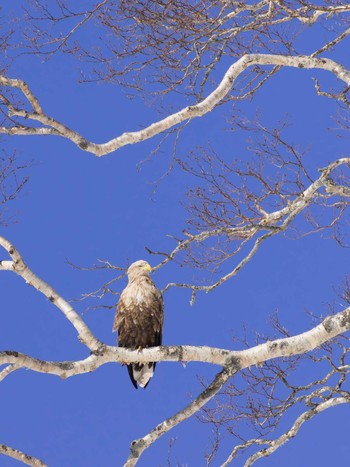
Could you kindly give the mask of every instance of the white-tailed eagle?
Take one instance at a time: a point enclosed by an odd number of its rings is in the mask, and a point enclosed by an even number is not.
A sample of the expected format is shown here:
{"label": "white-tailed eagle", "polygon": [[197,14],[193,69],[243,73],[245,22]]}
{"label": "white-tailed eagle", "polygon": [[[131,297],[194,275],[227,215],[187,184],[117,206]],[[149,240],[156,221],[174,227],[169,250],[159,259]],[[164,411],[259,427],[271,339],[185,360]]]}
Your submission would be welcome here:
{"label": "white-tailed eagle", "polygon": [[[133,263],[127,270],[128,280],[128,284],[121,294],[117,309],[113,327],[113,331],[118,329],[118,346],[131,349],[140,349],[157,346],[160,346],[162,342],[162,332],[164,317],[164,308],[162,294],[155,286],[149,275],[152,268],[146,261],[141,260]],[[141,387],[146,388],[150,380],[153,375],[156,363],[152,362],[146,364],[136,363],[128,364],[128,372],[131,380],[135,388]]]}

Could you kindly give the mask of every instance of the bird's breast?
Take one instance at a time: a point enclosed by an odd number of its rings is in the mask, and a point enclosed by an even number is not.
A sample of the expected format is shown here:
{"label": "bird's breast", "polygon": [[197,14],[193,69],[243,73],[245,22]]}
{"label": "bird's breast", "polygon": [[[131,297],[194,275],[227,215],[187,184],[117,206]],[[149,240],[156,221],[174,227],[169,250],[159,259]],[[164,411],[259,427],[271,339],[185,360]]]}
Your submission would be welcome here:
{"label": "bird's breast", "polygon": [[130,309],[135,307],[140,308],[147,308],[152,301],[153,297],[152,290],[144,290],[143,288],[135,286],[128,289],[127,293],[123,294],[123,300],[126,307]]}

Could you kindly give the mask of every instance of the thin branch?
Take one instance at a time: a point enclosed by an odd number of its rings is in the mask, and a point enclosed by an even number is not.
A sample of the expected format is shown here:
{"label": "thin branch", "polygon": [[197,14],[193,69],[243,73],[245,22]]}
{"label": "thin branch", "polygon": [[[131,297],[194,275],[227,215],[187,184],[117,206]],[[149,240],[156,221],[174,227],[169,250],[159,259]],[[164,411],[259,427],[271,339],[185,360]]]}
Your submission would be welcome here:
{"label": "thin branch", "polygon": [[[332,407],[334,407],[340,404],[350,403],[350,397],[336,397],[319,404],[315,407],[310,410],[305,412],[298,417],[291,428],[285,433],[275,440],[267,443],[271,445],[269,447],[259,451],[250,456],[245,463],[243,467],[249,467],[259,459],[270,455],[274,452],[280,447],[288,441],[295,437],[302,426],[305,422],[310,420],[316,415]],[[225,466],[229,464],[227,463],[222,465]]]}
{"label": "thin branch", "polygon": [[274,229],[258,238],[255,242],[249,253],[244,257],[232,271],[227,274],[223,276],[217,281],[213,284],[209,285],[196,285],[185,283],[168,283],[164,289],[163,288],[163,293],[167,291],[171,287],[188,288],[192,290],[191,305],[193,305],[198,291],[205,291],[206,293],[210,292],[225,282],[233,277],[250,261],[257,251],[262,242],[268,238],[276,234],[278,229]]}
{"label": "thin branch", "polygon": [[[15,88],[19,89],[24,95],[33,109],[35,113],[41,114],[43,112],[38,100],[29,88],[27,84],[23,81],[18,79],[14,79],[8,78],[4,76],[0,76],[0,85],[8,87]],[[10,113],[15,112],[14,108],[10,106]],[[10,102],[6,99],[8,106]]]}
{"label": "thin branch", "polygon": [[326,44],[322,47],[320,48],[311,55],[311,57],[314,57],[332,48],[339,43],[346,37],[350,34],[350,28],[347,28],[347,29],[334,39]]}
{"label": "thin branch", "polygon": [[59,42],[59,44],[56,48],[48,53],[52,54],[63,48],[67,43],[73,34],[75,34],[78,29],[91,19],[98,10],[107,3],[108,0],[103,0],[103,1],[95,6],[92,11],[87,11],[84,15],[83,19],[78,22],[67,34],[63,37],[60,36],[55,42]]}
{"label": "thin branch", "polygon": [[244,450],[252,446],[257,445],[265,445],[269,444],[269,442],[265,440],[255,439],[251,439],[239,445],[235,446],[231,453],[227,459],[221,466],[222,467],[228,467],[239,452],[240,450]]}
{"label": "thin branch", "polygon": [[263,219],[255,224],[248,222],[242,226],[229,228],[225,227],[208,230],[193,235],[189,234],[189,238],[185,240],[179,241],[177,246],[173,251],[166,255],[166,258],[152,269],[156,270],[175,258],[177,254],[188,248],[194,243],[200,243],[210,238],[224,235],[233,238],[241,237],[246,239],[245,241],[252,239],[257,234],[262,231],[268,231],[256,239],[248,254],[228,273],[212,284],[208,285],[195,285],[188,283],[168,283],[162,292],[166,291],[171,287],[178,287],[191,289],[194,295],[192,295],[191,302],[195,299],[195,294],[199,291],[210,292],[237,274],[251,259],[257,251],[262,242],[269,238],[286,230],[296,216],[311,204],[317,192],[324,187],[329,194],[350,197],[350,191],[348,187],[344,187],[336,184],[330,179],[330,174],[337,168],[342,165],[350,165],[350,158],[340,158],[335,161],[324,168],[319,170],[321,173],[320,177],[312,183],[292,201],[289,201],[287,205],[281,209],[270,213],[265,212]]}
{"label": "thin branch", "polygon": [[217,374],[211,384],[192,402],[186,407],[156,426],[153,430],[143,437],[132,442],[130,450],[130,454],[124,466],[125,467],[132,467],[137,463],[143,452],[162,436],[164,434],[180,423],[187,419],[195,413],[217,394],[217,393],[222,387],[235,373],[238,369],[232,368],[225,368]]}
{"label": "thin branch", "polygon": [[24,453],[17,449],[15,449],[3,444],[0,444],[0,454],[7,456],[22,462],[27,465],[34,467],[47,467],[47,465],[42,461],[41,460]]}

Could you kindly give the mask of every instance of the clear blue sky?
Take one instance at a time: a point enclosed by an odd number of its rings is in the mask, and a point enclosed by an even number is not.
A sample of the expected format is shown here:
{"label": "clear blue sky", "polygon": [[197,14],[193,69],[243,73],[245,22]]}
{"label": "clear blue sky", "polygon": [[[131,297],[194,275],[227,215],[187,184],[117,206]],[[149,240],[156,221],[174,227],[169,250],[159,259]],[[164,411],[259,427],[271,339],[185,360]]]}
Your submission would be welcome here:
{"label": "clear blue sky", "polygon": [[[2,231],[12,241],[32,269],[68,300],[93,290],[114,276],[74,270],[66,262],[66,258],[82,266],[91,266],[99,257],[122,267],[140,258],[155,264],[157,260],[145,251],[145,246],[162,252],[175,245],[168,235],[180,236],[188,216],[184,208],[185,190],[196,182],[177,167],[158,185],[154,184],[170,164],[172,143],[165,143],[161,152],[139,167],[138,163],[145,159],[158,142],[159,138],[125,148],[99,159],[80,150],[71,143],[56,137],[1,137],[2,149],[9,153],[16,149],[19,161],[34,161],[28,172],[31,177],[20,197],[10,206],[18,221]],[[109,467],[122,465],[128,456],[130,441],[144,435],[160,422],[188,404],[202,390],[198,377],[212,378],[219,368],[202,364],[159,363],[148,389],[135,391],[129,380],[126,369],[116,364],[106,365],[94,373],[61,381],[56,377],[21,370],[9,376],[0,386],[2,406],[0,442],[41,458],[51,467]],[[236,277],[208,295],[199,295],[193,307],[189,303],[189,292],[174,288],[165,294],[164,345],[177,344],[204,345],[235,349],[232,336],[243,336],[243,322],[251,333],[273,334],[269,324],[269,315],[277,310],[281,321],[292,334],[309,329],[312,324],[305,310],[320,316],[329,313],[328,303],[335,302],[337,311],[342,306],[336,292],[348,271],[349,253],[321,233],[294,240],[281,236],[265,242],[256,256]],[[23,79],[29,84],[47,112],[96,142],[103,142],[128,130],[135,130],[159,118],[158,111],[138,98],[129,101],[118,87],[106,84],[77,84],[79,64],[70,57],[57,56],[46,62],[32,55],[24,55],[11,65],[9,75]],[[271,79],[253,100],[244,104],[251,115],[259,108],[264,123],[272,124],[287,116],[294,125],[289,131],[291,142],[310,149],[309,158],[313,172],[335,158],[347,155],[348,142],[325,130],[335,125],[331,118],[335,103],[315,95],[311,71],[288,70]],[[62,313],[14,274],[1,272],[2,305],[0,333],[0,348],[20,351],[45,360],[70,360],[84,358],[88,351],[77,341],[75,331]],[[288,443],[267,460],[259,461],[261,466],[295,465],[299,467],[341,465],[350,455],[348,444],[349,408],[342,406],[323,414],[304,426],[297,438]],[[203,118],[187,125],[179,140],[178,155],[183,157],[198,146],[212,145],[224,160],[249,157],[245,135],[224,131],[231,104],[225,104]],[[170,454],[172,465],[205,466],[204,454],[210,445],[211,428],[191,418],[166,435],[142,456],[139,466],[167,466],[169,439],[177,438]],[[97,337],[108,344],[114,344],[116,337],[111,331],[115,310],[101,309],[86,311],[84,318]],[[171,265],[160,270],[153,278],[160,288],[173,280],[186,281],[200,279],[200,272]],[[237,441],[227,436],[214,465],[219,465]],[[176,111],[188,103],[175,93],[170,102]],[[19,463],[1,456],[0,465],[8,467]],[[9,16],[15,8],[7,1],[1,13]],[[119,297],[110,295],[101,304],[114,305]],[[83,313],[88,303],[75,303],[78,313]],[[349,65],[344,48],[338,52],[345,65]],[[114,288],[120,292],[126,283],[123,279]],[[305,382],[309,381],[310,372],[298,375]],[[324,86],[331,81],[323,72]],[[225,269],[235,264],[235,259]]]}

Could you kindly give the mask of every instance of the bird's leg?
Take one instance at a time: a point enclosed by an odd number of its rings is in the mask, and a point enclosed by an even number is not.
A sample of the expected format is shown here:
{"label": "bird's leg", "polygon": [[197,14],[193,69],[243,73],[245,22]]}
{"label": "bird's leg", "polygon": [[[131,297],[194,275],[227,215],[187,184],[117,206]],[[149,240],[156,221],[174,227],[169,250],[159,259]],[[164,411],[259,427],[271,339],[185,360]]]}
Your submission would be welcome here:
{"label": "bird's leg", "polygon": [[141,353],[143,349],[140,345],[137,349],[138,353]]}

